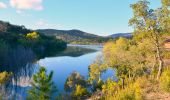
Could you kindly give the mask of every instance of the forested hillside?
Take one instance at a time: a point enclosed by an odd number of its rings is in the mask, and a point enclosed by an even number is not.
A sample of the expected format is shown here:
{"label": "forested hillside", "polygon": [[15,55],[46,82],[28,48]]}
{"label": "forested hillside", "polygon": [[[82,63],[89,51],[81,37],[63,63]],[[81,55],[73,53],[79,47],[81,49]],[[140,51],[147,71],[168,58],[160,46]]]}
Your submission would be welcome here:
{"label": "forested hillside", "polygon": [[104,37],[92,34],[78,30],[63,30],[47,29],[38,29],[40,30],[36,30],[36,31],[41,33],[47,36],[54,36],[59,39],[61,39],[69,43],[76,44],[94,44],[103,43],[109,40],[110,39],[112,38],[110,37]]}
{"label": "forested hillside", "polygon": [[23,47],[28,49],[32,49],[34,52],[35,53],[40,53],[42,54],[46,52],[47,51],[49,52],[53,50],[54,51],[60,51],[66,48],[66,43],[61,40],[57,39],[53,37],[48,37],[42,34],[40,34],[31,30],[27,29],[23,26],[13,25],[7,22],[0,21],[0,54],[4,54],[4,52],[8,52],[6,51],[11,49],[9,48],[13,48],[14,49],[18,47]]}

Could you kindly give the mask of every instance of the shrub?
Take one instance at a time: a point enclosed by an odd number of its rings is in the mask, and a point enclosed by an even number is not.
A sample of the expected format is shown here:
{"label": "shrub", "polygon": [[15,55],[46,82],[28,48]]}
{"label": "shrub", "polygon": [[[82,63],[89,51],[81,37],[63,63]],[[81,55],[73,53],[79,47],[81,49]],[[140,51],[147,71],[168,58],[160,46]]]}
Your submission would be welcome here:
{"label": "shrub", "polygon": [[160,79],[160,87],[163,91],[170,92],[170,71],[169,70],[165,70],[162,74],[162,75]]}
{"label": "shrub", "polygon": [[12,74],[12,73],[5,72],[1,72],[0,75],[0,85],[1,85],[8,81]]}
{"label": "shrub", "polygon": [[136,84],[132,84],[128,86],[124,89],[119,91],[118,92],[113,98],[113,100],[143,100],[142,92],[140,87],[138,83],[134,83]]}
{"label": "shrub", "polygon": [[76,99],[77,100],[77,99],[81,99],[81,97],[86,96],[89,94],[86,88],[85,88],[80,85],[76,85],[75,89],[72,93],[72,95],[71,93],[72,97]]}
{"label": "shrub", "polygon": [[37,39],[39,36],[40,35],[36,32],[31,32],[33,33],[28,33],[26,36],[26,38],[31,39]]}
{"label": "shrub", "polygon": [[[131,83],[127,84],[125,88],[124,89],[122,88],[121,87],[119,83],[120,82],[116,82],[108,80],[104,86],[103,84],[102,91],[104,94],[104,98],[102,99],[109,100],[143,100],[143,94],[142,87],[144,86],[142,86],[145,81],[143,81],[140,79],[139,79],[137,80],[133,83]],[[142,83],[140,83],[140,80],[141,80]]]}
{"label": "shrub", "polygon": [[116,93],[119,89],[119,84],[116,82],[109,79],[108,79],[104,85],[102,87],[102,91],[105,96],[105,99],[110,98],[114,95],[116,94]]}
{"label": "shrub", "polygon": [[67,79],[64,85],[64,88],[66,92],[71,92],[76,89],[77,84],[78,85],[82,85],[80,86],[86,87],[87,84],[86,81],[82,75],[79,75],[81,74],[77,72],[73,72]]}

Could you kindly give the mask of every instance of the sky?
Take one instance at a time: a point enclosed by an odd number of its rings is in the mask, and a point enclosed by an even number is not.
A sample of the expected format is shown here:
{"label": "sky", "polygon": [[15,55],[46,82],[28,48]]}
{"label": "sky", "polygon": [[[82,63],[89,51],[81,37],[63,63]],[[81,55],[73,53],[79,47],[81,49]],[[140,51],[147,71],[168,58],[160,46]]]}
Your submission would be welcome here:
{"label": "sky", "polygon": [[[87,32],[103,36],[109,35],[115,33],[121,33],[132,32],[133,28],[129,26],[128,27],[128,22],[130,18],[131,18],[133,14],[130,5],[138,1],[139,0],[0,0],[0,20],[6,21],[17,25],[23,25],[30,29],[48,29],[46,28],[63,30],[78,29]],[[149,0],[151,3],[151,8],[155,8],[160,7],[160,0]]]}

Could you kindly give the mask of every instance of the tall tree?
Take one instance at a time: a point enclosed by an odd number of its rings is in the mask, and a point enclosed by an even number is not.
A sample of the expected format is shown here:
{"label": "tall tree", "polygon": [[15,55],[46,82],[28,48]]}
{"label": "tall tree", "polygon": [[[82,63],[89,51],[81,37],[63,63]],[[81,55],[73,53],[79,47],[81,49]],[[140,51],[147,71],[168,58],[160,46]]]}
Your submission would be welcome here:
{"label": "tall tree", "polygon": [[131,5],[132,10],[133,8],[133,14],[134,12],[133,18],[130,19],[129,24],[135,28],[135,32],[133,33],[142,34],[144,35],[143,41],[142,39],[143,42],[145,38],[149,38],[150,40],[153,44],[155,48],[156,64],[158,61],[159,68],[158,66],[157,80],[160,77],[163,69],[163,60],[162,53],[163,49],[162,48],[162,44],[161,37],[163,33],[167,32],[167,31],[169,28],[169,12],[168,8],[170,4],[169,5],[170,0],[162,0],[162,7],[154,10],[149,8],[148,4],[149,5],[150,3],[146,0],[140,0],[140,1],[136,3]]}
{"label": "tall tree", "polygon": [[51,100],[53,96],[53,95],[56,91],[56,88],[52,80],[53,74],[53,72],[50,72],[49,75],[47,73],[45,68],[43,67],[41,67],[38,73],[36,73],[33,77],[33,81],[31,85],[32,85],[32,89],[29,90],[29,95],[27,99],[30,100]]}

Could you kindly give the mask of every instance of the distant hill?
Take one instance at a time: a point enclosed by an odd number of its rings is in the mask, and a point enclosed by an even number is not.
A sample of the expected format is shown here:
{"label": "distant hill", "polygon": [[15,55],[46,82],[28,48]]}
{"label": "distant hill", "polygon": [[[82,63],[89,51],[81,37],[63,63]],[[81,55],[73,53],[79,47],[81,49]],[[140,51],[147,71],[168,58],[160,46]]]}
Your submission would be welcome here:
{"label": "distant hill", "polygon": [[36,30],[36,31],[41,33],[47,36],[54,36],[59,39],[61,39],[67,42],[75,44],[86,44],[97,43],[101,43],[106,41],[110,38],[108,37],[104,37],[100,36],[85,32],[78,30],[64,30],[48,29],[40,29]]}
{"label": "distant hill", "polygon": [[[67,45],[66,42],[63,41],[54,37],[45,36],[45,35],[37,33],[36,34],[32,34],[35,33],[34,31],[29,29],[25,28],[25,26],[21,25],[15,25],[11,24],[8,22],[0,21],[0,57],[1,59],[1,54],[5,54],[4,52],[7,52],[9,50],[16,49],[18,47],[31,50],[33,52],[38,56],[36,57],[44,56],[44,54],[48,54],[45,52],[51,53],[48,55],[50,55],[55,52],[55,53],[61,51],[65,49]],[[5,53],[8,54],[10,53]],[[3,52],[1,52],[2,50]]]}
{"label": "distant hill", "polygon": [[131,38],[132,37],[132,33],[116,33],[111,35],[107,36],[109,37],[116,38],[122,37],[127,38]]}

